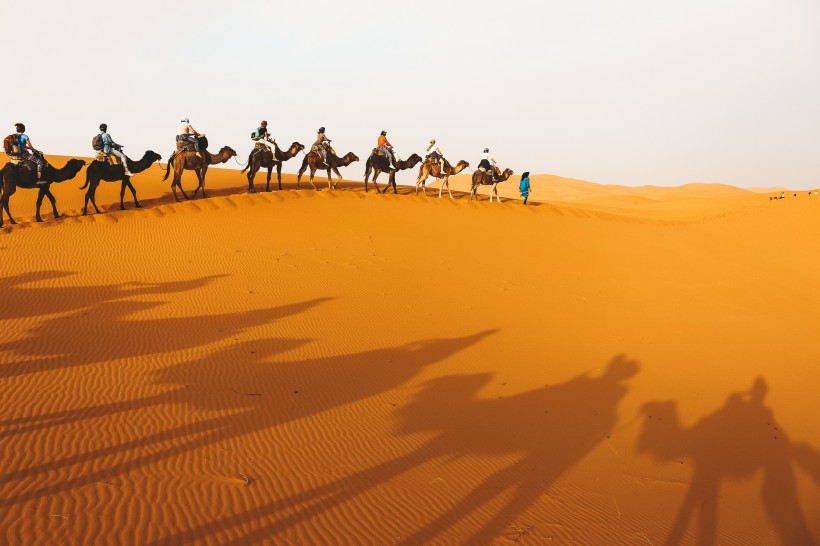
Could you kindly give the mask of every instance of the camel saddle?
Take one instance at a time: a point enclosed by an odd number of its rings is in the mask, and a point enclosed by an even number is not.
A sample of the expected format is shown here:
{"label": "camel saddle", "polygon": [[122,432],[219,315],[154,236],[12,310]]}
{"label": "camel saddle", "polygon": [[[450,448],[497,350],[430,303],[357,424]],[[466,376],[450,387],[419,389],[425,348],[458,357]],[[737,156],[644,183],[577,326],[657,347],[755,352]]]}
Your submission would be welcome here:
{"label": "camel saddle", "polygon": [[121,164],[120,158],[112,154],[107,154],[101,151],[97,151],[95,157],[95,161],[97,161],[113,165],[117,165]]}
{"label": "camel saddle", "polygon": [[385,157],[385,155],[380,147],[374,147],[372,151],[372,155],[375,156],[381,157]]}

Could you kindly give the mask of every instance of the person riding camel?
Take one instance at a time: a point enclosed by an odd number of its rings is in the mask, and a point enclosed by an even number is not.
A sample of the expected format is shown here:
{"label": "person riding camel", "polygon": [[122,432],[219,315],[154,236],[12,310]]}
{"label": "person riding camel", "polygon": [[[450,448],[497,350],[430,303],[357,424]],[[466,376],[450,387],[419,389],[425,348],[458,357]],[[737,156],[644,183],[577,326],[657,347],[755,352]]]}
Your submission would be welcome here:
{"label": "person riding camel", "polygon": [[481,159],[477,167],[486,171],[492,174],[493,178],[495,178],[497,174],[496,161],[490,154],[488,148],[485,148],[481,157]]}
{"label": "person riding camel", "polygon": [[389,163],[392,170],[397,170],[396,164],[397,158],[392,146],[387,139],[387,132],[383,130],[380,135],[377,142],[377,149],[384,155],[388,158]]}
{"label": "person riding camel", "polygon": [[427,159],[432,163],[438,162],[440,166],[441,173],[444,173],[445,167],[445,160],[442,152],[436,144],[435,138],[431,139],[428,147],[425,153]]}
{"label": "person riding camel", "polygon": [[188,118],[183,118],[181,121],[177,131],[177,141],[185,141],[190,143],[182,150],[195,151],[200,157],[204,157],[200,152],[197,137],[201,134],[193,128]]}
{"label": "person riding camel", "polygon": [[21,159],[35,164],[37,173],[38,185],[47,184],[47,181],[42,179],[42,170],[45,163],[42,152],[33,147],[29,136],[25,134],[25,125],[21,123],[16,123],[15,127],[18,145],[20,149]]}
{"label": "person riding camel", "polygon": [[99,126],[103,147],[102,152],[105,154],[109,154],[117,156],[120,159],[125,171],[125,176],[133,176],[129,170],[127,164],[128,157],[121,151],[123,146],[114,142],[111,136],[107,132],[107,124],[104,123]]}
{"label": "person riding camel", "polygon": [[327,164],[327,156],[329,144],[332,141],[326,137],[325,132],[325,127],[320,127],[317,132],[317,138],[313,145],[312,144],[311,150],[316,152],[322,156],[322,160]]}
{"label": "person riding camel", "polygon": [[267,128],[268,122],[264,120],[260,122],[260,126],[252,133],[252,140],[256,143],[264,145],[268,148],[275,159],[275,147],[274,142],[269,133]]}

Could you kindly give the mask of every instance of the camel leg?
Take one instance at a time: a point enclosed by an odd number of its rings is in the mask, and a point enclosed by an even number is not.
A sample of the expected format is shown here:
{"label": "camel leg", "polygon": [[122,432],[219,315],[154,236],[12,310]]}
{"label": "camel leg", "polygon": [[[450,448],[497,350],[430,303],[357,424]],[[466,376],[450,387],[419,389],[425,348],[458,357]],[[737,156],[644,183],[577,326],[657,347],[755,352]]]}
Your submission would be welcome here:
{"label": "camel leg", "polygon": [[[0,199],[0,203],[2,203],[2,210],[4,210],[9,219],[9,222],[13,225],[18,224],[13,218],[10,212],[9,205],[9,197],[10,197],[8,192],[4,191],[2,197]],[[0,211],[0,228],[3,224],[2,219],[2,211]]]}
{"label": "camel leg", "polygon": [[279,191],[282,191],[282,178],[281,174],[283,165],[282,162],[278,162],[276,166],[278,183],[278,187]]}
{"label": "camel leg", "polygon": [[335,189],[339,182],[340,182],[344,179],[343,178],[337,167],[332,167],[333,172],[334,172],[338,175],[338,179],[334,182],[332,188]]}
{"label": "camel leg", "polygon": [[331,168],[328,168],[327,172],[328,186],[328,190],[333,189],[332,179],[332,175]]}
{"label": "camel leg", "polygon": [[397,188],[395,180],[395,172],[397,171],[390,171],[387,189],[388,188],[392,185],[393,191],[394,189],[394,194],[397,194]]}
{"label": "camel leg", "polygon": [[136,193],[135,188],[131,182],[129,177],[128,182],[127,180],[126,185],[131,192],[133,197],[134,201],[135,208],[142,208],[140,203],[138,201]]}
{"label": "camel leg", "polygon": [[124,204],[124,198],[126,187],[129,182],[129,177],[125,175],[121,184],[120,195],[120,204],[121,210],[126,210],[126,208]]}
{"label": "camel leg", "polygon": [[207,169],[207,164],[199,169],[194,169],[198,179],[198,185],[191,197],[196,197],[201,189],[203,198],[207,198],[205,191],[204,183]]}
{"label": "camel leg", "polygon": [[247,192],[250,193],[255,193],[254,180],[256,172],[253,165],[252,165],[248,172],[247,176],[248,180],[248,188]]}
{"label": "camel leg", "polygon": [[310,182],[314,190],[319,191],[314,182],[314,180],[316,169],[315,167],[311,166],[310,171],[311,169],[310,178]]}
{"label": "camel leg", "polygon": [[96,192],[99,185],[99,181],[95,182],[91,182],[88,192],[90,200],[97,214],[101,213],[96,203]]}
{"label": "camel leg", "polygon": [[266,188],[266,192],[270,192],[270,184],[272,173],[273,164],[271,164],[271,165],[267,167],[267,173]]}
{"label": "camel leg", "polygon": [[[46,186],[44,196],[48,198],[52,206],[53,211],[53,215],[55,219],[60,218],[59,214],[56,207],[56,199],[50,191],[50,185]],[[38,216],[39,214],[39,203],[38,205]],[[42,202],[42,196],[39,201]]]}

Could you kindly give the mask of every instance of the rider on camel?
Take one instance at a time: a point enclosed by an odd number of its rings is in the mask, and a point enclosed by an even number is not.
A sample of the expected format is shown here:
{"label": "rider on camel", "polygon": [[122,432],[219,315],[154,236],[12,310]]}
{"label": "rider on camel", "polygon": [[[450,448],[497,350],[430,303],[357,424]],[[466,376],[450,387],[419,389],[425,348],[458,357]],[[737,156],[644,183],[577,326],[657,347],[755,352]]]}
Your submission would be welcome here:
{"label": "rider on camel", "polygon": [[271,138],[267,128],[267,121],[263,120],[260,125],[253,134],[252,139],[255,143],[261,144],[267,147],[270,151],[275,161],[276,158],[274,141]]}
{"label": "rider on camel", "polygon": [[445,168],[445,160],[442,152],[436,144],[435,138],[431,139],[428,147],[425,153],[427,159],[433,164],[439,162],[441,174],[444,174]]}
{"label": "rider on camel", "polygon": [[323,161],[327,164],[327,155],[330,141],[325,135],[325,127],[320,127],[317,132],[317,138],[312,146],[311,150],[316,152],[321,155]]}
{"label": "rider on camel", "polygon": [[377,142],[377,148],[382,154],[388,158],[389,163],[392,170],[397,170],[396,163],[397,158],[392,146],[386,138],[387,132],[383,130],[380,135]]}
{"label": "rider on camel", "polygon": [[481,157],[481,159],[477,167],[484,170],[492,175],[493,179],[495,179],[497,175],[496,161],[490,154],[488,148],[485,148]]}
{"label": "rider on camel", "polygon": [[103,145],[102,153],[107,154],[111,154],[116,156],[121,160],[126,176],[133,176],[129,170],[127,164],[128,159],[122,151],[122,145],[117,144],[107,132],[107,124],[104,123],[99,126]]}
{"label": "rider on camel", "polygon": [[36,165],[38,185],[47,184],[47,181],[42,180],[42,169],[45,163],[42,153],[34,148],[28,135],[25,134],[25,125],[22,123],[16,123],[15,128],[17,135],[17,139],[21,152],[21,158]]}
{"label": "rider on camel", "polygon": [[205,158],[200,152],[198,148],[198,142],[197,137],[201,134],[192,127],[188,118],[183,118],[181,121],[177,131],[177,135],[176,139],[179,141],[185,141],[191,143],[184,148],[196,152],[201,157]]}

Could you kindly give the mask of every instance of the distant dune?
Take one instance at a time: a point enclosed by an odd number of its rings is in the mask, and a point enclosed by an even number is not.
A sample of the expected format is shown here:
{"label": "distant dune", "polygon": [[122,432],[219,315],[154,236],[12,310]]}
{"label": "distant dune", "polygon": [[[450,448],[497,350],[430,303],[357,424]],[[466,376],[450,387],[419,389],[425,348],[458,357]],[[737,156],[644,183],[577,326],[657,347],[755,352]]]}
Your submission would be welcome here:
{"label": "distant dune", "polygon": [[[718,184],[628,188],[543,175],[532,176],[534,206],[521,206],[515,179],[500,185],[503,202],[469,201],[467,175],[453,179],[455,199],[413,195],[414,187],[399,186],[400,195],[365,193],[361,181],[345,181],[334,191],[295,190],[295,176],[284,176],[284,191],[245,193],[247,179],[236,170],[211,168],[206,179],[210,198],[176,203],[157,165],[133,178],[143,208],[119,211],[119,183],[103,183],[97,195],[102,214],[82,216],[84,174],[53,187],[62,219],[54,220],[46,203],[41,224],[33,223],[36,190],[18,190],[9,205],[18,224],[1,230],[0,323],[0,475],[0,544],[208,544],[597,544],[813,544],[820,538],[820,457],[817,332],[820,199],[805,192],[775,202],[757,192]],[[341,171],[355,180],[363,170],[359,163]],[[192,191],[195,177],[186,171],[182,186]],[[255,189],[263,190],[265,173],[258,174]]]}

